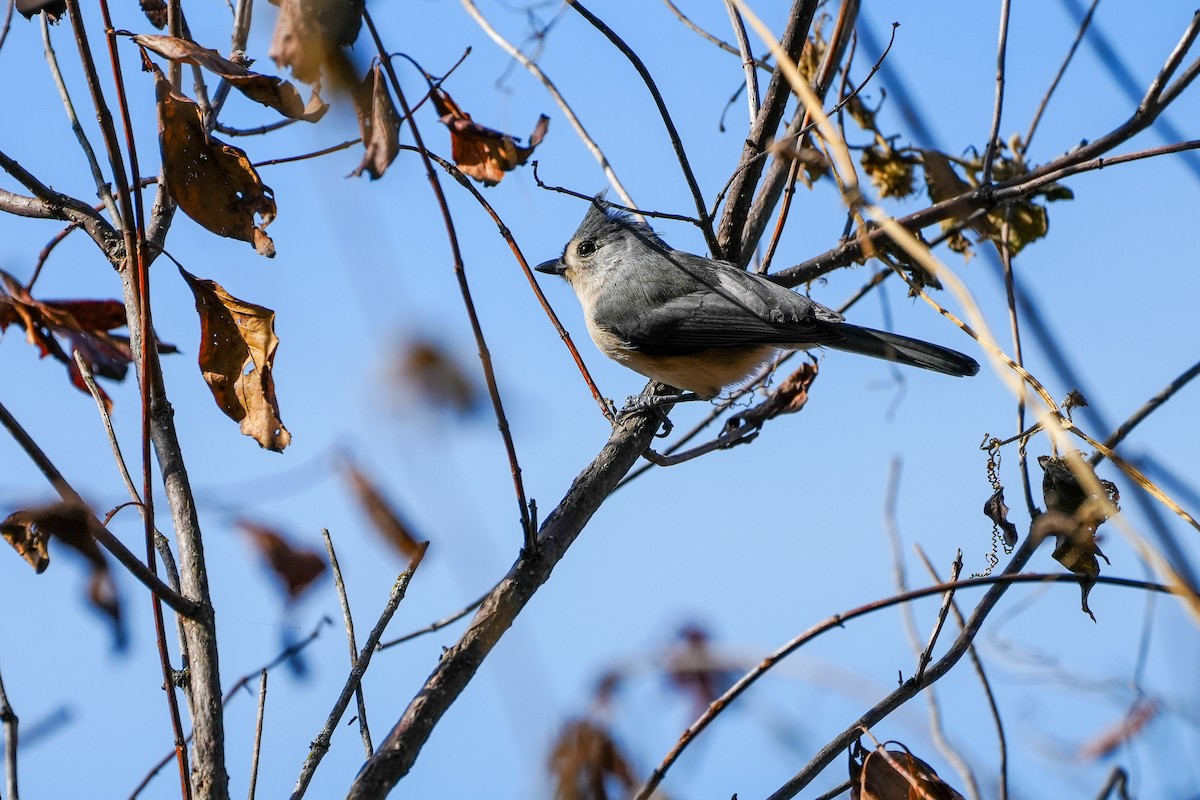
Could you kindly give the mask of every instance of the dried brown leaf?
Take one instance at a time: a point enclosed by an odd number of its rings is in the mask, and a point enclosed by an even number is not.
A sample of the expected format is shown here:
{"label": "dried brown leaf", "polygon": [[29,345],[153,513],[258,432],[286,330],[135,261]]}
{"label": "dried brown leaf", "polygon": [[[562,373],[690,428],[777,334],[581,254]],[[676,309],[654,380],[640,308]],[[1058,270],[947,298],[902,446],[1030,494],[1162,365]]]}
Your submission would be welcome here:
{"label": "dried brown leaf", "polygon": [[472,120],[471,116],[461,109],[446,92],[439,89],[433,93],[432,98],[441,120],[450,129],[453,159],[462,172],[480,181],[486,186],[494,186],[502,180],[504,173],[524,164],[544,137],[548,129],[549,118],[542,114],[530,136],[528,146],[520,146],[512,136],[482,126]]}
{"label": "dried brown leaf", "polygon": [[412,533],[412,529],[374,483],[353,463],[346,461],[344,465],[344,473],[362,508],[379,534],[406,558],[413,559],[423,543]]}
{"label": "dried brown leaf", "polygon": [[242,518],[235,523],[248,537],[271,571],[280,581],[289,601],[293,601],[309,587],[326,569],[325,557],[318,551],[297,546],[292,543],[281,533],[274,529]]}
{"label": "dried brown leaf", "polygon": [[1038,461],[1043,470],[1043,494],[1048,511],[1060,515],[1065,523],[1052,526],[1057,540],[1052,556],[1074,574],[1081,575],[1088,579],[1080,582],[1082,611],[1095,618],[1088,606],[1088,597],[1096,576],[1100,574],[1099,558],[1108,561],[1097,544],[1096,531],[1108,517],[1108,503],[1117,506],[1120,494],[1114,483],[1100,479],[1100,484],[1107,496],[1103,500],[1087,492],[1073,472],[1067,459],[1050,456],[1040,456]]}
{"label": "dried brown leaf", "polygon": [[462,415],[478,409],[482,395],[479,387],[462,365],[446,349],[435,343],[427,340],[416,340],[408,343],[402,348],[397,369],[397,376],[405,385],[415,390],[425,402],[436,408],[447,408]]}
{"label": "dried brown leaf", "polygon": [[339,83],[347,74],[342,48],[353,44],[360,29],[364,0],[270,0],[280,8],[268,55],[281,67],[290,67],[295,79],[311,84],[319,80],[323,69],[328,77]]}
{"label": "dried brown leaf", "polygon": [[791,374],[763,401],[757,405],[733,416],[726,425],[726,429],[744,425],[761,425],[766,421],[780,415],[799,412],[807,403],[809,390],[819,371],[816,363],[807,361]]}
{"label": "dried brown leaf", "polygon": [[627,796],[635,786],[632,769],[608,730],[596,723],[588,720],[574,720],[565,724],[553,748],[549,766],[555,784],[554,797],[558,800],[606,800],[610,796],[606,786],[611,780],[621,788],[621,796]]}
{"label": "dried brown leaf", "polygon": [[[88,390],[72,354],[78,351],[94,374],[115,380],[123,380],[132,357],[127,338],[110,332],[127,324],[125,306],[118,300],[35,300],[15,277],[0,269],[0,332],[14,324],[26,330],[26,341],[38,348],[41,357],[51,356],[65,365],[73,385],[84,392]],[[175,352],[174,346],[159,342],[159,352]],[[111,401],[101,389],[101,397],[111,409]],[[58,339],[63,338],[70,346],[65,349]]]}
{"label": "dried brown leaf", "polygon": [[1007,547],[1011,548],[1017,543],[1018,537],[1016,526],[1008,520],[1007,515],[1009,511],[1004,499],[1004,488],[1000,488],[984,503],[983,514],[992,520],[995,526],[1003,532],[1003,539]]}
{"label": "dried brown leaf", "polygon": [[202,373],[212,392],[219,408],[232,419],[239,422],[243,433],[254,438],[264,448],[281,452],[290,442],[291,436],[280,420],[273,379],[273,362],[279,341],[274,332],[274,312],[269,309],[235,298],[214,281],[199,279],[180,268],[180,272],[192,290],[201,324],[201,336],[198,360]]}
{"label": "dried brown leaf", "polygon": [[928,764],[905,750],[866,750],[856,743],[850,758],[851,800],[964,800],[963,796],[940,778]]}
{"label": "dried brown leaf", "polygon": [[[158,67],[147,61],[147,66],[155,74],[161,153],[167,188],[173,198],[187,215],[207,229],[219,235],[250,242],[261,255],[274,257],[274,244],[264,230],[276,216],[276,206],[270,188],[263,184],[244,151],[209,136],[196,103],[176,92]],[[255,226],[255,215],[262,217],[262,226]]]}
{"label": "dried brown leaf", "polygon": [[49,564],[48,541],[52,536],[81,553],[93,567],[107,568],[106,561],[92,534],[93,514],[87,507],[77,503],[57,502],[47,505],[19,510],[9,515],[0,525],[0,532],[15,550],[39,573],[43,572]]}
{"label": "dried brown leaf", "polygon": [[353,93],[354,104],[365,152],[361,164],[350,174],[356,178],[366,171],[372,180],[380,178],[399,152],[399,135],[401,119],[392,100],[382,67],[377,63]]}
{"label": "dried brown leaf", "polygon": [[205,48],[191,40],[162,35],[140,34],[132,36],[134,42],[174,62],[191,64],[205,68],[228,82],[250,99],[274,109],[285,117],[312,122],[319,120],[329,108],[314,91],[306,105],[293,85],[280,78],[253,72],[242,65],[224,58],[215,50]]}
{"label": "dried brown leaf", "polygon": [[697,625],[687,625],[679,631],[677,641],[667,655],[665,666],[666,677],[670,684],[691,699],[696,713],[700,713],[732,685],[738,675],[717,657],[710,645],[711,638],[707,630]]}

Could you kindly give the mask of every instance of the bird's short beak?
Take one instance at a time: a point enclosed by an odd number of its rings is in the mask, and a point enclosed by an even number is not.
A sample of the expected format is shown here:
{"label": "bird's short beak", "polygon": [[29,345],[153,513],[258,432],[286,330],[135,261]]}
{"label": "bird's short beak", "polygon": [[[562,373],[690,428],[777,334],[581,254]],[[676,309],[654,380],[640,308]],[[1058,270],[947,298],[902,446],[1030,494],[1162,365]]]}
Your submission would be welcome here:
{"label": "bird's short beak", "polygon": [[538,265],[534,269],[539,272],[560,276],[564,274],[566,268],[560,259],[554,259]]}

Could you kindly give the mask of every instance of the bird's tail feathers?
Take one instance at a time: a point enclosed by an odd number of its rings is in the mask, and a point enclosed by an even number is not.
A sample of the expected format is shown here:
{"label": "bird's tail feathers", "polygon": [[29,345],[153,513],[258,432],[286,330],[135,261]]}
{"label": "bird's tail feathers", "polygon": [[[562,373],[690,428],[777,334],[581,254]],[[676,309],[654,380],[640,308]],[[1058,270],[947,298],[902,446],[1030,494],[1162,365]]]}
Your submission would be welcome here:
{"label": "bird's tail feathers", "polygon": [[846,324],[836,326],[842,336],[841,340],[825,343],[828,347],[870,356],[898,363],[922,368],[954,376],[964,377],[977,374],[980,367],[976,361],[963,353],[935,344],[888,332]]}

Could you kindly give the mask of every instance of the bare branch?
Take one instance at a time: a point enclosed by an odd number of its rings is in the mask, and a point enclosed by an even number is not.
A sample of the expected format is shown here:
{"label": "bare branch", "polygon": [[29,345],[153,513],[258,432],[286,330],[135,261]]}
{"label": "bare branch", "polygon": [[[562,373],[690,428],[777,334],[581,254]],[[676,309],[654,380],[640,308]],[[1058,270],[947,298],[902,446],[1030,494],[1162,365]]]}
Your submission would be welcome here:
{"label": "bare branch", "polygon": [[1010,5],[1012,0],[1001,0],[1000,30],[997,51],[996,90],[992,123],[983,160],[981,183],[986,186],[991,183],[993,166],[999,143],[998,139],[1002,116],[1005,84],[1005,71]]}
{"label": "bare branch", "polygon": [[[355,665],[358,653],[352,616],[343,578],[329,531],[323,527],[322,534],[342,612],[348,642],[351,667]],[[361,683],[354,689],[360,733],[364,744],[365,756],[369,758],[373,751],[366,715],[366,707]]]}
{"label": "bare branch", "polygon": [[411,768],[434,727],[465,688],[483,661],[551,572],[589,520],[650,443],[659,424],[645,415],[632,415],[621,420],[606,445],[577,478],[563,500],[543,523],[535,547],[526,549],[494,591],[485,600],[474,619],[457,643],[442,654],[436,667],[377,750],[361,769],[348,794],[351,800],[380,797],[390,790]]}
{"label": "bare branch", "polygon": [[249,780],[248,800],[254,800],[255,795],[263,727],[268,675],[267,669],[263,669],[260,674],[260,686],[258,696],[258,705],[256,719],[255,733],[252,750],[252,757]]}
{"label": "bare branch", "polygon": [[752,125],[758,113],[760,105],[760,99],[756,67],[744,24],[738,11],[732,0],[725,0],[726,8],[729,15],[743,63],[750,124]]}
{"label": "bare branch", "polygon": [[422,561],[428,547],[428,542],[424,542],[419,548],[404,571],[397,578],[384,609],[352,666],[349,676],[324,725],[313,742],[310,752],[303,765],[300,776],[291,796],[292,800],[298,800],[304,795],[315,771],[328,749],[334,731],[368,667],[382,635],[404,596],[412,577]]}
{"label": "bare branch", "polygon": [[0,723],[2,723],[4,734],[6,796],[11,800],[19,800],[17,763],[18,741],[18,719],[9,702],[4,686],[2,677],[0,677]]}
{"label": "bare branch", "polygon": [[703,196],[682,144],[678,131],[656,84],[645,65],[633,50],[602,20],[587,9],[577,0],[565,1],[598,30],[629,60],[649,90],[666,128],[685,178],[694,200],[701,229],[710,250],[717,258],[723,252],[712,229],[712,223],[707,213]]}

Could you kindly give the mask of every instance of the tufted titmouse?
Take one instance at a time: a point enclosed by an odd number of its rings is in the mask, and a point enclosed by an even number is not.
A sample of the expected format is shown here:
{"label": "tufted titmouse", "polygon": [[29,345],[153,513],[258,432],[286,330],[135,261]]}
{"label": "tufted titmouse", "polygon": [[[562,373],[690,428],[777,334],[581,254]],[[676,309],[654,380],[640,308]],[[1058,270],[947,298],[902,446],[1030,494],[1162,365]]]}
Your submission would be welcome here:
{"label": "tufted titmouse", "polygon": [[739,383],[780,350],[801,350],[823,345],[957,376],[976,375],[979,364],[962,353],[916,339],[848,324],[840,314],[771,281],[728,263],[674,250],[643,223],[609,207],[598,196],[560,258],[536,266],[536,271],[563,276],[571,285],[582,305],[589,334],[604,354],[654,381],[695,393],[669,399],[712,399],[725,387]]}

